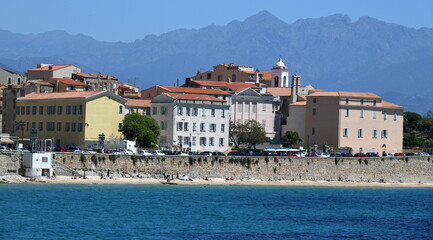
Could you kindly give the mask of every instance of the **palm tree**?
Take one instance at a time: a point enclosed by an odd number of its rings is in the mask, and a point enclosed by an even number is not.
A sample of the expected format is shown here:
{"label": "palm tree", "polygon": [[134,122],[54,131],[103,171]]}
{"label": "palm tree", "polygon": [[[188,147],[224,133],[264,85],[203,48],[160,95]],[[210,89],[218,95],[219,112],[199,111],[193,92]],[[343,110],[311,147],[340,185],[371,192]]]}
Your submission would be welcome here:
{"label": "palm tree", "polygon": [[293,131],[287,131],[282,138],[283,146],[288,147],[290,147],[298,144],[304,141],[302,139],[301,140],[297,132]]}

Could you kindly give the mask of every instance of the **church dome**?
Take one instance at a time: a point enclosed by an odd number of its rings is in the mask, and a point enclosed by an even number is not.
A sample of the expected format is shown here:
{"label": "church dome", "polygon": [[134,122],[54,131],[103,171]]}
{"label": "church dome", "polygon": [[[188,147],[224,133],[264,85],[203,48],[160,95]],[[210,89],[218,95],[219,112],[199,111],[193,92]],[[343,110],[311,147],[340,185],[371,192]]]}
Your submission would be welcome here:
{"label": "church dome", "polygon": [[278,62],[277,62],[273,68],[274,69],[287,69],[287,68],[283,61],[282,62],[282,58],[280,57]]}

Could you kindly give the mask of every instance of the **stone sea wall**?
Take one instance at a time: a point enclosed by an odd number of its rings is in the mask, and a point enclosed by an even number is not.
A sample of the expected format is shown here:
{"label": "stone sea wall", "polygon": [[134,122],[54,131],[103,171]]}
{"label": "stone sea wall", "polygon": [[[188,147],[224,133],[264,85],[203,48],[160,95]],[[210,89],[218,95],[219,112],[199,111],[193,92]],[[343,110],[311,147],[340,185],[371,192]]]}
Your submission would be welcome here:
{"label": "stone sea wall", "polygon": [[67,168],[79,171],[85,169],[95,173],[102,170],[105,174],[109,168],[111,173],[124,172],[134,176],[140,174],[149,177],[160,177],[164,175],[186,175],[193,178],[222,178],[268,180],[303,180],[320,181],[324,180],[335,181],[362,181],[409,182],[413,183],[421,181],[427,183],[433,183],[433,157],[400,157],[378,158],[318,158],[274,157],[241,157],[169,156],[152,157],[120,155],[88,154],[54,153],[57,168]]}
{"label": "stone sea wall", "polygon": [[18,175],[19,173],[19,169],[21,168],[22,158],[22,152],[18,151],[0,151],[0,176],[11,175]]}

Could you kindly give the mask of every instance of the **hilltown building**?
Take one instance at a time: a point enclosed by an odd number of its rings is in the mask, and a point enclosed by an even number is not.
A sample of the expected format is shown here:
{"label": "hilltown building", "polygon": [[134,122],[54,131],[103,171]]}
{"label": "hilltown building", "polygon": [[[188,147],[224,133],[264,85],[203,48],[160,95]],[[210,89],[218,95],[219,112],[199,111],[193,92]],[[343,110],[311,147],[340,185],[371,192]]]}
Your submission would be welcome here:
{"label": "hilltown building", "polygon": [[76,74],[81,72],[80,68],[71,64],[60,65],[44,64],[38,64],[37,67],[26,71],[27,79],[32,80],[46,80],[52,78],[68,78],[72,77],[72,74]]}
{"label": "hilltown building", "polygon": [[284,131],[297,131],[303,141],[302,145],[307,146],[315,146],[321,149],[328,147],[336,151],[343,149],[355,153],[376,152],[374,153],[391,152],[393,153],[402,151],[403,128],[403,107],[384,101],[378,96],[372,93],[346,92],[315,92],[307,96],[307,101],[303,102],[296,102],[290,105],[290,111],[287,121],[287,125],[283,126]]}
{"label": "hilltown building", "polygon": [[118,86],[118,80],[116,77],[106,74],[105,75],[100,73],[99,74],[77,73],[73,73],[71,77],[72,79],[77,80],[87,85],[91,85],[91,90],[96,91],[104,90],[107,91],[114,92],[115,90]]}
{"label": "hilltown building", "polygon": [[82,148],[87,147],[94,148],[98,147],[98,135],[104,133],[107,138],[117,142],[122,138],[122,134],[118,130],[126,112],[124,104],[126,100],[108,91],[71,91],[69,92],[39,93],[33,93],[17,99],[16,114],[16,121],[25,123],[17,126],[17,130],[25,138],[30,138],[30,134],[31,130],[37,133],[37,137],[41,139],[54,139],[54,145],[57,147],[78,147]]}
{"label": "hilltown building", "polygon": [[163,93],[153,98],[151,103],[152,109],[152,117],[160,124],[161,132],[159,146],[166,149],[173,149],[195,151],[218,151],[222,152],[229,149],[229,143],[228,139],[229,135],[229,106],[225,100],[206,95],[194,94],[168,93]]}

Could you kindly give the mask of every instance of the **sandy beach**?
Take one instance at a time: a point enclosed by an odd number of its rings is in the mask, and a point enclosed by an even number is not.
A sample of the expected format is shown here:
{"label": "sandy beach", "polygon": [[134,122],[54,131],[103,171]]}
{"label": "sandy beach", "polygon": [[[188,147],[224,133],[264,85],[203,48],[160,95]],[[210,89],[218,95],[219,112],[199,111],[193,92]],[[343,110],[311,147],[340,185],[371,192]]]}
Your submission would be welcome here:
{"label": "sandy beach", "polygon": [[273,181],[249,180],[228,180],[219,178],[207,180],[201,179],[195,179],[192,181],[185,181],[176,179],[170,181],[169,185],[165,179],[145,178],[129,178],[117,177],[102,179],[98,176],[88,176],[87,179],[79,178],[75,179],[69,176],[58,176],[55,178],[48,179],[46,178],[32,179],[21,177],[2,176],[0,180],[6,183],[24,183],[47,184],[130,184],[153,185],[161,185],[163,184],[168,186],[173,185],[237,185],[260,186],[324,186],[347,187],[429,187],[433,187],[433,183],[399,183],[359,182],[320,181],[291,181],[287,180]]}

